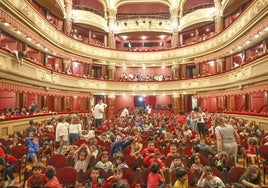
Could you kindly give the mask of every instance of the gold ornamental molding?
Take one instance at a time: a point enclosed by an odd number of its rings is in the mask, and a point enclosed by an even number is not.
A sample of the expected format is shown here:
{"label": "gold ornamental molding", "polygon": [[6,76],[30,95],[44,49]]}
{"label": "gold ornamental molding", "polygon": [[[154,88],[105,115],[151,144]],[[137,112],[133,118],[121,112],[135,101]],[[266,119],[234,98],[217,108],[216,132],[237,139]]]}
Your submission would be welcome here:
{"label": "gold ornamental molding", "polygon": [[[67,36],[59,31],[46,20],[25,0],[7,0],[0,2],[2,11],[6,12],[7,11],[12,13],[25,27],[32,31],[35,31],[36,35],[39,36],[37,40],[44,40],[52,48],[51,51],[61,51],[59,52],[80,56],[84,58],[90,58],[100,60],[123,62],[138,62],[151,64],[153,62],[157,63],[165,61],[168,62],[175,60],[187,58],[201,58],[206,55],[213,53],[220,52],[221,50],[226,48],[234,42],[247,35],[247,31],[252,29],[259,22],[267,18],[268,1],[258,0],[254,1],[250,6],[234,23],[221,33],[211,39],[201,43],[176,49],[158,52],[131,52],[119,51],[103,48],[101,48],[85,44],[75,40]],[[1,28],[8,32],[11,27],[9,28]],[[221,57],[222,53],[218,53],[219,57]]]}
{"label": "gold ornamental molding", "polygon": [[109,80],[110,81],[83,78],[81,77],[73,76],[51,71],[24,59],[22,66],[15,63],[13,55],[0,50],[0,72],[2,80],[6,80],[10,82],[21,83],[38,86],[38,87],[49,88],[56,90],[84,92],[91,92],[92,94],[113,93],[120,96],[122,93],[129,94],[161,94],[164,92],[168,95],[173,95],[173,93],[183,92],[190,93],[209,91],[215,91],[221,89],[230,89],[235,88],[241,85],[250,85],[258,83],[268,83],[268,71],[267,67],[268,63],[268,55],[262,57],[255,61],[245,65],[243,67],[224,73],[211,76],[194,79],[189,79],[173,81],[155,82],[121,82]]}
{"label": "gold ornamental molding", "polygon": [[210,22],[214,21],[214,14],[213,10],[214,8],[210,7],[212,8],[205,8],[197,10],[188,14],[187,14],[180,19],[179,26],[179,31],[181,31],[186,28],[192,25],[203,22]]}
{"label": "gold ornamental molding", "polygon": [[80,10],[72,10],[72,15],[73,23],[80,23],[88,25],[93,25],[105,31],[105,32],[109,32],[109,28],[107,22],[103,17],[88,11]]}

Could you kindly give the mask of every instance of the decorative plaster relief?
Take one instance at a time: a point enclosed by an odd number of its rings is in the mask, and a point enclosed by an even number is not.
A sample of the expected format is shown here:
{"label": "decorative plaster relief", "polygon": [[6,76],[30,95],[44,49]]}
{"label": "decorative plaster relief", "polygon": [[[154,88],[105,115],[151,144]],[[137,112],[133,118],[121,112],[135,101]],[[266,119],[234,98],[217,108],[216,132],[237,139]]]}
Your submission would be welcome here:
{"label": "decorative plaster relief", "polygon": [[0,69],[7,69],[7,58],[6,57],[1,55],[0,58]]}
{"label": "decorative plaster relief", "polygon": [[107,89],[106,83],[95,82],[89,81],[81,80],[79,81],[78,82],[79,86],[83,88],[92,89]]}
{"label": "decorative plaster relief", "polygon": [[231,82],[235,82],[244,80],[248,78],[250,78],[251,74],[251,67],[245,67],[247,68],[240,69],[234,73],[230,74],[229,75],[229,81]]}
{"label": "decorative plaster relief", "polygon": [[47,71],[37,70],[36,74],[36,78],[41,80],[45,82],[56,84],[59,83],[59,78],[56,74],[55,76],[54,74]]}
{"label": "decorative plaster relief", "polygon": [[128,87],[129,90],[138,91],[143,91],[154,90],[158,90],[160,89],[158,84],[149,84],[151,85],[147,84],[143,84],[143,85],[139,83],[140,84],[129,84]]}
{"label": "decorative plaster relief", "polygon": [[[237,35],[242,35],[244,31],[245,27],[249,27],[249,22],[253,22],[266,8],[268,4],[268,1],[258,0],[254,1],[250,6],[250,8],[243,12],[243,16],[239,17],[233,24],[221,33],[213,38],[200,44],[196,44],[192,46],[187,47],[178,49],[174,49],[174,53],[167,54],[163,52],[163,56],[159,56],[159,53],[155,52],[150,53],[146,52],[146,56],[141,56],[145,53],[122,52],[105,49],[98,48],[81,43],[75,40],[68,37],[61,33],[50,24],[33,9],[26,1],[18,0],[7,0],[2,3],[10,7],[10,4],[14,5],[17,12],[25,15],[25,17],[28,17],[32,24],[32,27],[37,29],[41,31],[40,34],[46,37],[48,41],[59,46],[67,52],[79,54],[86,57],[104,59],[108,59],[119,58],[118,61],[122,60],[123,61],[127,60],[138,61],[163,61],[167,59],[183,58],[201,56],[213,52],[220,50],[219,47],[223,48],[230,44],[235,40]],[[25,19],[22,14],[22,19]]]}

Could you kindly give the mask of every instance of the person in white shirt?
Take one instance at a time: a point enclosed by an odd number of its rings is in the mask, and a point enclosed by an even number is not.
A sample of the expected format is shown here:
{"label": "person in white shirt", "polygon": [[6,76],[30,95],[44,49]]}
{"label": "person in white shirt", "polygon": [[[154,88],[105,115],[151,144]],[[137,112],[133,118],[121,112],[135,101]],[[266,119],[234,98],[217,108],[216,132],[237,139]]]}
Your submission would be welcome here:
{"label": "person in white shirt", "polygon": [[74,115],[72,118],[72,121],[69,127],[69,139],[70,145],[74,145],[73,144],[75,140],[79,140],[80,138],[80,136],[82,132],[82,127],[80,119],[78,116]]}
{"label": "person in white shirt", "polygon": [[202,170],[202,174],[199,180],[198,181],[197,186],[201,188],[205,187],[210,188],[214,188],[216,187],[221,188],[225,187],[225,185],[222,180],[218,177],[213,175],[213,173],[211,167],[207,166],[204,166]]}
{"label": "person in white shirt", "polygon": [[59,153],[60,154],[61,154],[63,146],[65,145],[63,144],[68,142],[68,130],[66,126],[65,126],[63,122],[64,122],[64,117],[62,116],[60,116],[56,128],[56,141],[60,142]]}
{"label": "person in white shirt", "polygon": [[129,107],[125,107],[127,108],[124,108],[120,116],[121,117],[128,117],[129,115]]}
{"label": "person in white shirt", "polygon": [[199,133],[201,137],[205,139],[205,128],[206,114],[203,112],[201,107],[198,108],[197,117],[197,127],[198,133]]}
{"label": "person in white shirt", "polygon": [[96,124],[96,128],[102,124],[103,120],[105,117],[105,109],[107,106],[107,104],[103,103],[102,100],[99,100],[97,104],[95,105],[93,113],[95,120]]}

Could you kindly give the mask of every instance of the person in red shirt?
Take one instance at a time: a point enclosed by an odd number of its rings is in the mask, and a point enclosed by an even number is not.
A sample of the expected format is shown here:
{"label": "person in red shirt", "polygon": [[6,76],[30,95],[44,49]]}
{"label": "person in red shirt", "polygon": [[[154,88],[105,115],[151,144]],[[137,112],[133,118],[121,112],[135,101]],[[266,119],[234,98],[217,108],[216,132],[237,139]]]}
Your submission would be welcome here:
{"label": "person in red shirt", "polygon": [[159,152],[156,152],[153,156],[153,154],[149,156],[147,156],[144,158],[144,162],[145,166],[151,167],[153,163],[157,163],[159,165],[160,169],[166,169],[165,163],[162,161],[161,156]]}
{"label": "person in red shirt", "polygon": [[[15,178],[13,173],[13,169],[19,164],[18,159],[11,155],[12,154],[7,154],[5,157],[6,164],[5,173],[5,187],[9,186],[13,186],[15,182]],[[8,176],[10,179],[10,181],[8,181]]]}
{"label": "person in red shirt", "polygon": [[42,173],[43,167],[41,163],[37,163],[32,166],[32,175],[28,178],[27,182],[27,186],[28,188],[33,187],[43,187],[48,180],[45,175],[46,174]]}
{"label": "person in red shirt", "polygon": [[62,186],[59,182],[59,181],[55,175],[56,173],[55,168],[52,166],[48,166],[46,169],[46,170],[45,174],[48,180],[46,184],[45,183],[44,187],[59,188],[62,188]]}
{"label": "person in red shirt", "polygon": [[127,188],[131,188],[130,187],[129,183],[127,179],[123,178],[123,172],[121,168],[114,168],[113,171],[113,175],[107,178],[104,182],[102,186],[102,188],[110,188],[114,186],[119,182],[123,182],[125,183]]}
{"label": "person in red shirt", "polygon": [[161,170],[158,164],[157,163],[153,163],[151,167],[151,171],[148,176],[147,183],[147,188],[163,188],[165,187],[165,183],[164,183],[165,181],[163,173],[163,172],[162,168]]}

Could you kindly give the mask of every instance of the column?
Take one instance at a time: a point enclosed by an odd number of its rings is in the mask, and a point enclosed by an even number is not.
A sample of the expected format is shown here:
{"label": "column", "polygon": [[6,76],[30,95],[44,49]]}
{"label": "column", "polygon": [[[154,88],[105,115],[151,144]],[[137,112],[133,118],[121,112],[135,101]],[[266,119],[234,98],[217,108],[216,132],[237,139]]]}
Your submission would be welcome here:
{"label": "column", "polygon": [[68,35],[69,35],[72,28],[72,7],[73,5],[72,0],[64,0],[65,6],[65,11],[66,15],[64,21],[64,26],[63,30],[65,34],[66,33]]}
{"label": "column", "polygon": [[221,14],[221,0],[214,0],[215,12],[215,32],[217,33],[221,33],[219,32],[223,31],[223,16]]}
{"label": "column", "polygon": [[89,30],[88,37],[88,43],[92,43],[91,42],[92,33],[91,30]]}
{"label": "column", "polygon": [[229,106],[227,110],[234,111],[235,111],[235,96],[231,95],[233,96],[229,96]]}
{"label": "column", "polygon": [[71,66],[71,62],[72,64],[71,59],[63,59],[64,72],[68,74],[68,71],[71,71],[72,73]]}
{"label": "column", "polygon": [[198,42],[199,31],[198,28],[195,28],[195,41]]}
{"label": "column", "polygon": [[107,100],[107,119],[112,119],[110,118],[114,117],[116,110],[115,105],[116,107],[116,97],[114,93],[110,94],[109,93]]}
{"label": "column", "polygon": [[174,66],[173,64],[171,68],[172,72],[172,75],[171,76],[172,80],[177,80],[179,77],[179,65],[178,64],[174,64]]}
{"label": "column", "polygon": [[219,58],[215,60],[216,66],[216,72],[218,73],[220,73],[226,70],[224,68],[223,66],[224,58]]}
{"label": "column", "polygon": [[246,51],[244,49],[241,53],[241,64],[244,64],[246,61]]}
{"label": "column", "polygon": [[108,39],[107,43],[108,47],[115,49],[116,47],[115,37],[114,30],[116,18],[117,11],[114,7],[114,9],[109,9],[108,7],[108,25],[110,30],[108,34]]}
{"label": "column", "polygon": [[180,99],[178,94],[174,94],[173,97],[173,112],[174,114],[178,114],[180,110],[179,108],[181,107],[179,107],[180,103]]}
{"label": "column", "polygon": [[195,63],[196,68],[196,72],[195,77],[199,77],[202,75],[200,74],[201,70],[200,72],[201,67],[201,63]]}
{"label": "column", "polygon": [[171,23],[173,28],[173,31],[171,39],[171,47],[178,47],[179,45],[179,40],[178,25],[179,21],[178,20],[178,9],[179,11],[178,7],[171,7],[170,10],[171,19]]}
{"label": "column", "polygon": [[106,65],[102,65],[101,68],[101,78],[107,79],[107,69]]}
{"label": "column", "polygon": [[179,46],[182,46],[184,41],[183,40],[183,35],[181,34],[179,34]]}
{"label": "column", "polygon": [[178,114],[180,111],[184,111],[183,95],[175,93],[173,96],[173,110],[174,114]]}
{"label": "column", "polygon": [[186,79],[187,75],[186,64],[183,64],[179,67],[181,67],[181,79]]}
{"label": "column", "polygon": [[109,64],[108,67],[108,79],[111,80],[115,80],[115,73],[116,69],[115,65],[111,64]]}
{"label": "column", "polygon": [[262,43],[263,45],[263,53],[266,53],[267,52],[268,40],[266,39],[264,39]]}

